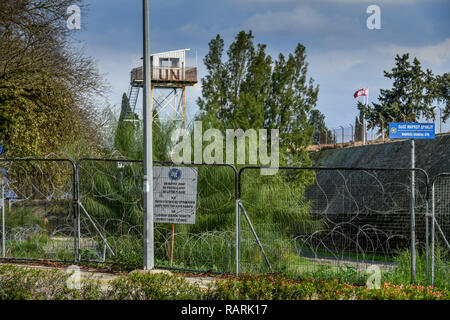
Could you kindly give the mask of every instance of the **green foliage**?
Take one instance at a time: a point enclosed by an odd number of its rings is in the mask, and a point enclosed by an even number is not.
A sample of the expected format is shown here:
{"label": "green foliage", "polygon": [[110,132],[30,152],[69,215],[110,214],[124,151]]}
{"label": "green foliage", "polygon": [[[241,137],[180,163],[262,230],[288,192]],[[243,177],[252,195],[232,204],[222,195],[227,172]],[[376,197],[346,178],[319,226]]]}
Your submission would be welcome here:
{"label": "green foliage", "polygon": [[446,121],[450,116],[450,73],[448,72],[441,75],[436,76],[435,83],[435,95],[438,103],[445,103],[443,117],[443,121]]}
{"label": "green foliage", "polygon": [[318,109],[313,109],[311,112],[310,122],[313,130],[312,144],[319,144],[332,143],[332,138],[331,131],[326,127],[325,120],[325,115],[321,113]]}
{"label": "green foliage", "polygon": [[373,128],[384,123],[385,129],[388,122],[415,122],[422,117],[426,119],[435,119],[434,102],[443,102],[447,103],[445,118],[449,115],[448,98],[449,77],[447,73],[441,76],[434,76],[431,70],[422,71],[421,62],[415,57],[411,64],[408,53],[401,56],[397,55],[395,59],[396,64],[391,72],[384,71],[385,77],[393,81],[393,85],[392,89],[381,89],[378,99],[380,103],[373,103],[373,107],[365,107],[362,103],[358,102],[358,109],[364,114],[369,124],[368,127]]}
{"label": "green foliage", "polygon": [[0,6],[0,100],[0,141],[10,157],[43,156],[51,153],[61,155],[70,152],[77,156],[86,145],[92,150],[96,149],[95,143],[97,132],[93,96],[102,92],[103,84],[93,61],[71,46],[69,31],[66,27],[66,7],[75,3],[81,6],[81,1],[59,0],[25,0],[23,1],[1,1]]}
{"label": "green foliage", "polygon": [[197,287],[190,284],[183,278],[177,275],[159,274],[145,274],[138,272],[133,272],[126,277],[122,277],[111,281],[109,290],[107,294],[109,299],[118,300],[184,300],[201,299],[203,294]]}
{"label": "green foliage", "polygon": [[[270,244],[270,250],[266,250],[269,259],[277,270],[296,273],[303,273],[305,264],[298,256],[296,248],[297,244],[293,237],[300,234],[310,234],[323,228],[325,221],[321,219],[313,219],[310,214],[310,202],[304,197],[305,188],[314,181],[315,177],[311,171],[280,170],[276,175],[268,176],[261,176],[259,170],[246,170],[242,175],[242,190],[241,199],[247,213],[262,243]],[[248,225],[242,217],[241,229],[243,234],[242,257],[245,272],[257,273],[267,271],[263,257],[259,249],[253,241],[253,236]]]}
{"label": "green foliage", "polygon": [[[360,111],[360,115],[355,118],[354,131],[354,140],[357,141],[363,141],[364,126],[363,123],[363,113],[364,112]],[[359,102],[358,103],[358,107],[361,111],[363,109],[363,105]]]}
{"label": "green foliage", "polygon": [[290,148],[290,156],[304,165],[310,164],[306,151],[301,149],[311,144],[313,132],[310,122],[311,112],[317,102],[318,88],[314,83],[312,78],[307,80],[308,63],[306,61],[305,46],[298,44],[294,53],[289,54],[287,58],[281,53],[275,62],[266,52],[266,45],[262,44],[254,45],[252,32],[240,31],[227,51],[228,60],[223,61],[224,41],[219,35],[209,43],[209,51],[204,60],[208,73],[202,80],[202,97],[197,100],[201,111],[199,118],[204,124],[222,130],[236,128],[240,128],[244,130],[251,128],[279,129],[281,149]]}
{"label": "green foliage", "polygon": [[342,283],[348,283],[361,285],[365,285],[368,275],[364,272],[359,271],[354,267],[348,265],[344,267],[338,266],[337,270],[332,268],[330,265],[319,265],[317,269],[313,271],[304,274],[303,277],[308,278],[320,280],[329,280],[336,279]]}
{"label": "green foliage", "polygon": [[34,227],[37,225],[40,227],[44,227],[44,221],[43,217],[45,214],[45,210],[36,209],[38,210],[28,207],[23,207],[19,206],[17,207],[13,207],[11,211],[6,206],[6,210],[5,215],[9,218],[5,219],[5,224],[6,228],[23,227],[21,228]]}
{"label": "green foliage", "polygon": [[414,285],[396,285],[384,281],[379,289],[370,289],[364,286],[352,285],[336,279],[321,280],[311,279],[300,279],[287,276],[281,273],[261,275],[248,275],[244,274],[238,277],[229,276],[217,279],[215,284],[205,289],[201,288],[197,285],[191,284],[180,275],[154,274],[135,272],[117,278],[109,282],[108,287],[102,289],[99,282],[91,279],[82,280],[80,290],[67,288],[67,279],[71,275],[60,270],[38,270],[9,265],[0,265],[0,300],[59,300],[72,299],[95,300],[200,300],[204,299],[213,300],[340,300],[344,299],[355,300],[448,300],[450,296],[450,290],[428,286]]}
{"label": "green foliage", "polygon": [[[402,284],[409,283],[411,279],[411,255],[409,250],[404,250],[394,257],[395,268],[391,271],[383,274],[383,279],[384,281],[396,284]],[[450,289],[449,271],[450,265],[448,259],[448,251],[440,247],[435,248],[435,275],[434,284],[436,287]],[[425,252],[416,251],[416,284],[427,286],[426,261],[426,257]]]}
{"label": "green foliage", "polygon": [[447,289],[437,289],[432,287],[416,286],[409,285],[405,286],[392,285],[388,283],[384,283],[380,289],[370,289],[363,286],[357,286],[339,282],[337,279],[327,280],[300,280],[290,279],[281,274],[276,274],[272,275],[258,275],[256,276],[244,275],[238,278],[218,281],[214,292],[216,298],[228,300],[341,300],[384,300],[388,299],[399,300],[448,300],[450,293]]}
{"label": "green foliage", "polygon": [[115,264],[115,267],[121,270],[125,270],[129,271],[138,269],[142,269],[143,265],[143,248],[142,239],[139,237],[131,235],[127,235],[129,236],[113,237],[109,238],[108,240],[112,245],[115,254],[112,258],[112,260]]}
{"label": "green foliage", "polygon": [[72,275],[57,269],[51,270],[38,270],[29,268],[25,268],[9,265],[0,265],[0,300],[48,300],[99,299],[101,296],[100,285],[94,281],[87,281],[83,282],[80,290],[70,289],[67,285],[67,279]]}

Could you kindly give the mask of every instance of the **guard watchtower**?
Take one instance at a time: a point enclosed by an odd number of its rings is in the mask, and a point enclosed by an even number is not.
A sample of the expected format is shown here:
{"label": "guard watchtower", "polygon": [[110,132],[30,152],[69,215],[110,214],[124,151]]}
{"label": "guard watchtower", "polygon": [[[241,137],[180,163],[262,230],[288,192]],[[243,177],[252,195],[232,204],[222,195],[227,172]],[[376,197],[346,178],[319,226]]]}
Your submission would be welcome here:
{"label": "guard watchtower", "polygon": [[[197,77],[197,68],[196,63],[187,63],[186,54],[190,49],[176,50],[153,54],[151,56],[151,108],[156,110],[160,120],[175,120],[184,127],[186,116],[186,87],[193,86],[198,82]],[[128,96],[131,110],[134,114],[140,89],[144,86],[143,75],[143,66],[131,70],[130,88]]]}

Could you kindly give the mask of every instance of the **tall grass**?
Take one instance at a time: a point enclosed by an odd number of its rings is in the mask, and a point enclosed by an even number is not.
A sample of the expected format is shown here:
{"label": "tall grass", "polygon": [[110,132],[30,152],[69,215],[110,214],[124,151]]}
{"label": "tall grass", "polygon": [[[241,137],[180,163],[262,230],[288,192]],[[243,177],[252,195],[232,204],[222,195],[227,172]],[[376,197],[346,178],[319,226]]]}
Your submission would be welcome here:
{"label": "tall grass", "polygon": [[[395,268],[391,271],[383,274],[383,281],[398,284],[406,284],[411,282],[411,257],[409,249],[401,252],[396,256],[394,258]],[[450,289],[450,272],[449,251],[439,247],[435,248],[435,263],[434,286],[442,288]],[[421,285],[429,285],[431,282],[431,268],[428,282],[427,279],[426,256],[425,252],[417,250],[416,253],[416,262],[415,283]]]}

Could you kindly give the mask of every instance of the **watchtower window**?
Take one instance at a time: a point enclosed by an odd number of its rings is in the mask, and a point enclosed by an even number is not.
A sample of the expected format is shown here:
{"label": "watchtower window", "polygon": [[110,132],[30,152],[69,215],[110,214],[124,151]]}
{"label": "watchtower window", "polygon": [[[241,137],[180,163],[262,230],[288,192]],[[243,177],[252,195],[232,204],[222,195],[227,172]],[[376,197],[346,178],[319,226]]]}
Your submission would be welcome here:
{"label": "watchtower window", "polygon": [[180,59],[178,58],[170,58],[171,66],[171,67],[176,68],[178,68],[179,67],[179,63]]}
{"label": "watchtower window", "polygon": [[161,58],[159,59],[160,65],[160,67],[170,67],[169,63],[169,59],[167,58]]}
{"label": "watchtower window", "polygon": [[180,59],[178,58],[159,58],[159,61],[160,67],[177,68],[179,67],[179,63]]}

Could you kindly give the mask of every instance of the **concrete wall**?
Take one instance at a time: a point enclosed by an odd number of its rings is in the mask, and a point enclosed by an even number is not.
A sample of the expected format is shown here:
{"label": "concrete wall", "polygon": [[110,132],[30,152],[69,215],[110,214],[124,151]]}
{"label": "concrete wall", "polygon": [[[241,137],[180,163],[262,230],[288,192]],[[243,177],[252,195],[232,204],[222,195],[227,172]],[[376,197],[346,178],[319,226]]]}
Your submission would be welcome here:
{"label": "concrete wall", "polygon": [[[377,185],[371,181],[370,176],[359,178],[349,176],[350,185],[357,185],[348,191],[339,190],[335,185],[343,184],[339,179],[331,176],[329,172],[325,171],[317,174],[317,183],[321,188],[311,187],[306,194],[314,202],[313,213],[318,215],[325,214],[330,223],[330,230],[337,224],[344,222],[353,228],[346,233],[354,235],[368,225],[380,231],[369,237],[373,243],[383,242],[379,247],[373,247],[373,251],[386,255],[395,253],[395,249],[408,248],[410,228],[409,187],[409,175],[404,172],[379,173],[378,177],[384,187],[372,188]],[[323,167],[356,167],[379,168],[411,168],[411,144],[410,140],[404,140],[364,146],[331,149],[327,149],[310,153],[314,166]],[[428,173],[431,181],[439,173],[450,172],[450,134],[437,135],[434,140],[416,140],[416,167],[424,169]],[[436,217],[447,238],[450,239],[450,178],[446,178],[436,185]],[[416,234],[419,247],[423,247],[425,237],[424,200],[425,193],[423,176],[416,173],[416,192],[420,192],[416,200]],[[390,190],[398,181],[404,186],[400,191]],[[335,239],[332,243],[326,239],[320,239],[329,246],[342,242]],[[357,210],[350,206],[352,201],[358,204]],[[327,195],[326,201],[321,198],[322,193]],[[340,199],[349,199],[342,205]],[[364,243],[365,239],[358,239],[359,244]],[[322,204],[326,204],[326,209],[321,208]],[[371,197],[372,189],[376,192]],[[393,203],[385,199],[392,199]],[[438,241],[442,240],[439,234]],[[397,207],[392,204],[397,202]],[[419,179],[422,182],[419,187]],[[352,219],[346,218],[351,215]]]}
{"label": "concrete wall", "polygon": [[[314,166],[337,167],[372,167],[387,168],[391,167],[404,168],[409,168],[411,165],[411,143],[409,140],[355,147],[351,147],[338,149],[329,149],[310,153]],[[426,170],[432,178],[439,173],[444,172],[450,172],[450,134],[445,134],[441,135],[437,135],[434,140],[415,140],[416,152],[416,167]]]}

